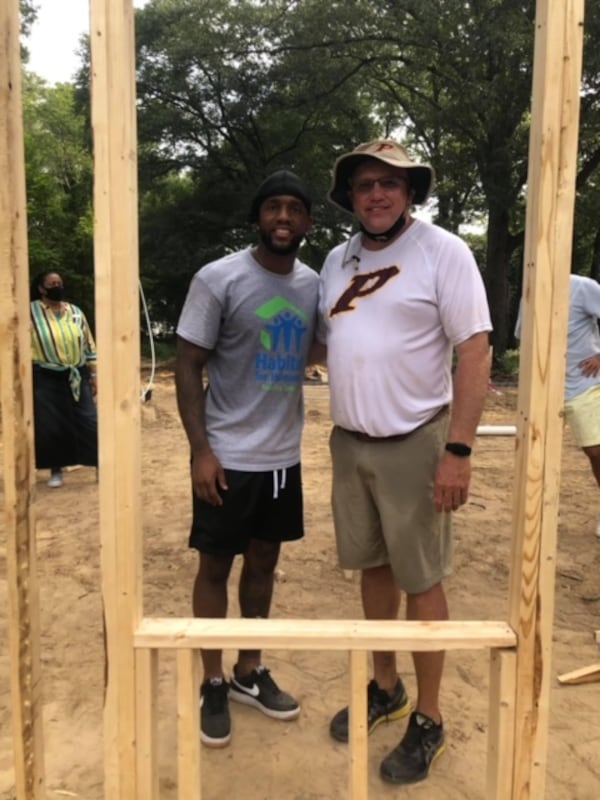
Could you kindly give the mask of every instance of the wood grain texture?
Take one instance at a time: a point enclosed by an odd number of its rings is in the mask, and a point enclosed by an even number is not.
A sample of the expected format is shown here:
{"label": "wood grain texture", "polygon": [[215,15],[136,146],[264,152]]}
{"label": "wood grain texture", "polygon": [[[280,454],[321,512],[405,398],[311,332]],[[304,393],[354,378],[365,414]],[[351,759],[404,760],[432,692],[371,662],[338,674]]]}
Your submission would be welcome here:
{"label": "wood grain texture", "polygon": [[368,756],[367,701],[368,665],[366,652],[356,651],[350,653],[349,660],[351,687],[350,718],[349,736],[350,754],[350,800],[363,800],[368,797]]}
{"label": "wood grain texture", "polygon": [[144,618],[136,630],[134,640],[136,647],[177,648],[255,649],[259,646],[265,649],[314,650],[333,651],[373,650],[428,651],[500,648],[514,648],[517,642],[515,634],[506,622],[474,621],[452,621],[434,622],[343,620],[271,619]]}
{"label": "wood grain texture", "polygon": [[102,590],[107,632],[108,676],[104,714],[105,768],[105,796],[115,800],[129,800],[136,797],[136,691],[133,631],[141,615],[142,602],[141,493],[140,357],[138,283],[137,146],[135,91],[134,11],[131,0],[91,0],[92,119],[94,147],[94,241],[97,345],[100,356],[98,367],[98,395],[100,479],[100,515]]}
{"label": "wood grain texture", "polygon": [[548,727],[557,525],[562,441],[565,359],[578,129],[583,30],[583,0],[537,0],[536,26],[523,285],[523,319],[517,428],[509,620],[518,635],[517,674],[512,799],[543,798],[544,792]]}
{"label": "wood grain texture", "polygon": [[19,4],[17,0],[8,0],[0,5],[0,186],[0,273],[3,289],[0,295],[0,368],[2,436],[4,448],[4,481],[10,665],[10,680],[16,792],[20,800],[41,800],[45,797],[40,660],[39,594],[36,565],[35,522],[33,514],[35,473],[33,447],[31,354],[29,331],[29,285],[22,111]]}

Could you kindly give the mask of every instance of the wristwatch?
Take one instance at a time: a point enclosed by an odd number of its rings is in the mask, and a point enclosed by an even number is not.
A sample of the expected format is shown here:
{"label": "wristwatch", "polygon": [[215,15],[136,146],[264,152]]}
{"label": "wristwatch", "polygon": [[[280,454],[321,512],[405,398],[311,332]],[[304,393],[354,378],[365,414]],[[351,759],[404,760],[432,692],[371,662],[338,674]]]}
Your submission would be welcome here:
{"label": "wristwatch", "polygon": [[464,443],[456,442],[447,442],[444,449],[456,456],[461,457],[466,457],[470,456],[472,452],[472,448]]}

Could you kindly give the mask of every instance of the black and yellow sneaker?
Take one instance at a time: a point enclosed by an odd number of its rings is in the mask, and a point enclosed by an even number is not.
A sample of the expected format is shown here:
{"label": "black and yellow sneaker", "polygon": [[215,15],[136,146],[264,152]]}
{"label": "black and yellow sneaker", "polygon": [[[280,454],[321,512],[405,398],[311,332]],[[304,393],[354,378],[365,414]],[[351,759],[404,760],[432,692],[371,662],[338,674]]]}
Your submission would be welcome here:
{"label": "black and yellow sneaker", "polygon": [[404,736],[398,745],[382,762],[380,768],[380,775],[384,781],[396,784],[411,784],[424,780],[428,775],[432,764],[443,752],[445,748],[445,741],[443,724],[437,724],[429,717],[417,711],[412,713]]}
{"label": "black and yellow sneaker", "polygon": [[[368,685],[367,693],[368,731],[369,735],[379,724],[401,719],[410,713],[410,706],[404,686],[399,677],[392,694],[380,688],[376,680],[371,680]],[[329,730],[331,735],[335,740],[346,743],[349,737],[349,711],[347,707],[338,712],[331,721]]]}

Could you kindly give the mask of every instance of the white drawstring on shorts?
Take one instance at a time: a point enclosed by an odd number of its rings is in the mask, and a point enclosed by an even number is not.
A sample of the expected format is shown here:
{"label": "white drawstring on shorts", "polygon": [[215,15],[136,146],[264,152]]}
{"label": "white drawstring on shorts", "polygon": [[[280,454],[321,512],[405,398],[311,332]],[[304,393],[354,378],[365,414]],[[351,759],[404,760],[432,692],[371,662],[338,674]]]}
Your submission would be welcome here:
{"label": "white drawstring on shorts", "polygon": [[277,470],[273,470],[273,499],[277,499],[279,496],[279,490],[285,489],[286,481],[287,470],[285,468],[281,470],[281,479],[279,480],[278,474]]}

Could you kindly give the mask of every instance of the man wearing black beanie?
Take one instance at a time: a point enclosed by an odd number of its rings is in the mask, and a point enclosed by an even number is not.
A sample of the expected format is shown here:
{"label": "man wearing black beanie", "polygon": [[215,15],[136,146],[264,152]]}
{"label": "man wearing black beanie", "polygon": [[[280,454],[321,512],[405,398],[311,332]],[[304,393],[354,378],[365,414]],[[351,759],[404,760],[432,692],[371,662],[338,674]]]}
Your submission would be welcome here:
{"label": "man wearing black beanie", "polygon": [[270,175],[258,188],[252,201],[249,218],[251,223],[258,223],[260,207],[263,201],[268,198],[279,195],[285,195],[292,196],[302,201],[310,216],[312,203],[308,190],[304,182],[293,173],[287,170],[280,170]]}
{"label": "man wearing black beanie", "polygon": [[[177,328],[176,386],[179,412],[190,444],[193,493],[193,519],[189,544],[201,554],[193,594],[193,610],[196,617],[225,617],[227,612],[227,581],[236,554],[244,558],[238,589],[242,617],[268,617],[281,541],[301,539],[303,532],[300,444],[303,422],[302,386],[307,355],[313,339],[318,299],[318,274],[296,258],[299,247],[312,225],[310,192],[301,179],[285,169],[271,174],[258,189],[251,204],[250,221],[257,226],[259,244],[205,265],[193,277]],[[201,739],[206,746],[221,747],[228,744],[232,733],[228,699],[252,706],[274,719],[291,720],[300,714],[300,705],[290,694],[281,691],[262,662],[260,651],[240,650],[229,683],[224,676],[221,650],[202,650],[204,676],[201,691]],[[205,367],[209,379],[206,389],[202,381]]]}

